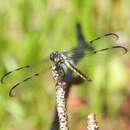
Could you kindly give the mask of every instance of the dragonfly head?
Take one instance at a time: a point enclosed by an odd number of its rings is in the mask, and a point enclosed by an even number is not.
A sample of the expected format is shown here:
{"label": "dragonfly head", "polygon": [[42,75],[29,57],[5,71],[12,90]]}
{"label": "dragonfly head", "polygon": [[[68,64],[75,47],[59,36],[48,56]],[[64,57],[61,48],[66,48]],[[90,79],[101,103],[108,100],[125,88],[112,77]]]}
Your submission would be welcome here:
{"label": "dragonfly head", "polygon": [[55,51],[57,52],[52,52],[50,55],[50,60],[56,63],[60,61],[61,61],[61,57],[59,53],[60,52]]}

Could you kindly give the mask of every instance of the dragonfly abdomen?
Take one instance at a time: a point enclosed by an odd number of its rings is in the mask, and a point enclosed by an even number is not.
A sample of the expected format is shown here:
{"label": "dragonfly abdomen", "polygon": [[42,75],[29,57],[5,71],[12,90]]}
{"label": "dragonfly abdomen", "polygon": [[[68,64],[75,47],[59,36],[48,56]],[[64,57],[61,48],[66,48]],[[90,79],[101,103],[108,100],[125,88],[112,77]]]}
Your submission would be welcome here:
{"label": "dragonfly abdomen", "polygon": [[85,80],[90,81],[92,80],[87,76],[84,74],[70,63],[70,62],[66,60],[64,61],[68,68],[69,68],[75,73],[79,76],[84,80],[87,81]]}

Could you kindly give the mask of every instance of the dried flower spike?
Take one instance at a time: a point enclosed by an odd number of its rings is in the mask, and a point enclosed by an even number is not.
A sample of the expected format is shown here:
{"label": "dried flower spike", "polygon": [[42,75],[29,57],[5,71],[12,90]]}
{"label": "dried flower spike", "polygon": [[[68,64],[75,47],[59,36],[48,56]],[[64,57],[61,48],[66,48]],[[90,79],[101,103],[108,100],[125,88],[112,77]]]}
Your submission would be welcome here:
{"label": "dried flower spike", "polygon": [[96,121],[96,114],[89,114],[88,117],[87,130],[99,130],[99,127],[97,122]]}

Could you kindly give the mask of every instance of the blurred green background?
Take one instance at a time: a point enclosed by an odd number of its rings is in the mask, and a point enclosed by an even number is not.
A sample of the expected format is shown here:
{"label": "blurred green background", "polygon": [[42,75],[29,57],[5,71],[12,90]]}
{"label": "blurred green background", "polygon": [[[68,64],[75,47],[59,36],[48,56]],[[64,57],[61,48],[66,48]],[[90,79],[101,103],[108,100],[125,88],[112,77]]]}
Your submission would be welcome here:
{"label": "blurred green background", "polygon": [[[21,0],[0,0],[0,74],[1,76],[6,72],[29,63],[37,63],[41,58],[48,57],[50,53],[55,50],[68,50],[77,45],[76,32],[76,22],[78,21],[81,23],[86,39],[90,40],[99,35],[109,32],[114,32],[120,35],[120,44],[128,48],[129,50],[130,20],[130,15],[129,10],[130,4],[130,0],[106,0],[108,1],[100,0],[96,1],[92,0]],[[111,63],[95,67],[89,72],[92,74],[93,82],[89,84],[84,84],[79,87],[73,87],[70,95],[68,104],[70,129],[73,130],[86,130],[87,121],[86,118],[89,113],[96,113],[99,124],[101,130],[112,130],[116,129],[121,130],[130,129],[130,88],[130,62],[128,59],[129,53],[121,57],[116,60],[112,60]],[[8,95],[9,90],[13,84],[33,72],[33,70],[25,72],[18,72],[15,76],[11,75],[6,81],[6,84],[0,85],[0,130],[49,130],[50,128],[54,112],[55,100],[55,90],[54,83],[48,75],[49,72],[44,72],[44,74],[38,78],[23,84],[22,87],[17,88],[20,94],[17,94],[14,98],[10,98]]]}

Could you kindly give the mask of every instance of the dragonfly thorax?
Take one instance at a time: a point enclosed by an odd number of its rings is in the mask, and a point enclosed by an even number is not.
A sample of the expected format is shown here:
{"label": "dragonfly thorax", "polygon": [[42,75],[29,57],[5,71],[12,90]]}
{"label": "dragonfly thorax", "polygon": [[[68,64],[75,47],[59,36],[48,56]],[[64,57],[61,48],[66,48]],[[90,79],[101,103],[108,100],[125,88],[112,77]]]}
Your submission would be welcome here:
{"label": "dragonfly thorax", "polygon": [[63,62],[65,62],[63,61],[67,58],[66,57],[62,52],[59,52],[55,51],[57,52],[52,52],[50,55],[50,60],[54,62],[54,63],[58,63],[61,62],[59,63]]}

